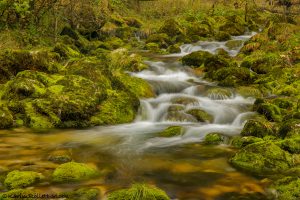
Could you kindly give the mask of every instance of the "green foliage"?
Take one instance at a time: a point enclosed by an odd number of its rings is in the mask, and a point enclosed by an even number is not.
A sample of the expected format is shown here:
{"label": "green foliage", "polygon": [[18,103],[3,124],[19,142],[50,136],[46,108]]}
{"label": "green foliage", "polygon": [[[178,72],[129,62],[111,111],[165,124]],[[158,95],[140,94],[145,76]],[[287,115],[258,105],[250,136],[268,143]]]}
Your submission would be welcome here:
{"label": "green foliage", "polygon": [[127,189],[124,189],[113,192],[108,195],[107,199],[110,200],[121,200],[125,199],[132,200],[168,200],[170,199],[165,192],[153,186],[142,184],[134,184],[131,188]]}
{"label": "green foliage", "polygon": [[45,177],[39,173],[30,171],[20,171],[16,170],[9,173],[8,174],[4,182],[5,186],[9,189],[15,189],[28,187],[38,182]]}
{"label": "green foliage", "polygon": [[56,168],[52,176],[54,182],[75,182],[83,180],[89,179],[98,175],[98,174],[97,170],[85,164],[81,163],[71,162],[67,162],[69,163],[65,163]]}

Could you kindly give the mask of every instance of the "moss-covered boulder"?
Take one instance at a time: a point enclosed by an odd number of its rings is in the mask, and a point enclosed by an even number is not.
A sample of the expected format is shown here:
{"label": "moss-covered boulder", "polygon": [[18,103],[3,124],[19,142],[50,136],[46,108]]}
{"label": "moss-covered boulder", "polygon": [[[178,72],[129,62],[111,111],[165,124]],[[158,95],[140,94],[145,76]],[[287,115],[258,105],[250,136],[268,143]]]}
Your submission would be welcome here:
{"label": "moss-covered boulder", "polygon": [[72,158],[70,152],[63,150],[57,150],[53,152],[50,152],[52,153],[48,156],[48,160],[52,162],[62,164],[62,163],[66,163],[72,161]]}
{"label": "moss-covered boulder", "polygon": [[226,41],[231,39],[231,35],[229,33],[222,31],[220,31],[216,33],[214,37],[217,41]]}
{"label": "moss-covered boulder", "polygon": [[70,200],[96,200],[100,198],[100,191],[98,189],[90,188],[82,188],[71,192],[65,192],[60,194],[64,196],[65,196]]}
{"label": "moss-covered boulder", "polygon": [[169,53],[180,53],[181,51],[180,45],[179,44],[176,44],[169,46],[167,50]]}
{"label": "moss-covered boulder", "polygon": [[165,129],[165,130],[159,133],[159,136],[162,137],[170,137],[179,136],[183,134],[183,128],[180,126],[172,126]]}
{"label": "moss-covered boulder", "polygon": [[219,28],[220,31],[223,31],[229,33],[231,35],[235,36],[239,35],[243,35],[245,33],[246,29],[246,24],[244,20],[241,16],[237,15],[231,15],[233,16],[228,16],[224,25],[221,25]]}
{"label": "moss-covered boulder", "polygon": [[4,129],[11,128],[13,126],[14,122],[13,117],[10,111],[5,107],[0,107],[0,129]]}
{"label": "moss-covered boulder", "polygon": [[91,118],[91,123],[94,125],[108,125],[115,124],[128,123],[133,121],[138,110],[140,103],[138,98],[133,94],[128,93],[123,91],[111,90],[109,90],[108,93],[107,100],[101,102],[99,106],[98,107],[98,112],[94,115]]}
{"label": "moss-covered boulder", "polygon": [[296,154],[300,154],[300,136],[296,136],[296,137],[289,138],[284,140],[280,142],[280,146],[285,150],[291,153]]}
{"label": "moss-covered boulder", "polygon": [[290,119],[281,123],[279,130],[279,135],[284,138],[288,138],[300,135],[300,119]]}
{"label": "moss-covered boulder", "polygon": [[55,182],[75,182],[92,178],[98,175],[98,173],[96,169],[87,165],[82,163],[73,162],[69,162],[61,165],[56,168],[52,175],[52,180]]}
{"label": "moss-covered boulder", "polygon": [[164,119],[168,121],[187,122],[197,122],[197,119],[193,116],[182,111],[169,111],[166,115]]}
{"label": "moss-covered boulder", "polygon": [[204,139],[204,144],[211,145],[217,145],[222,143],[223,141],[224,143],[224,136],[223,136],[219,133],[210,133],[206,135]]}
{"label": "moss-covered boulder", "polygon": [[254,110],[263,115],[270,121],[276,122],[280,122],[282,120],[282,116],[281,109],[277,106],[273,104],[269,103],[257,103],[257,100],[254,107]]}
{"label": "moss-covered boulder", "polygon": [[160,33],[164,33],[168,35],[169,37],[173,37],[184,34],[184,32],[177,21],[173,19],[168,19],[168,21],[167,19],[161,27],[160,27],[159,31]]}
{"label": "moss-covered boulder", "polygon": [[198,22],[194,22],[190,24],[187,28],[187,36],[191,37],[192,38],[194,36],[207,37],[211,35],[211,31],[209,25],[200,23]]}
{"label": "moss-covered boulder", "polygon": [[4,182],[5,186],[9,189],[12,189],[25,188],[35,184],[41,181],[44,177],[42,174],[36,172],[30,171],[22,171],[16,170],[9,173],[8,174]]}
{"label": "moss-covered boulder", "polygon": [[208,96],[210,99],[217,100],[221,100],[230,98],[232,95],[232,93],[230,89],[224,88],[212,88],[208,89],[205,93],[207,97]]}
{"label": "moss-covered boulder", "polygon": [[252,136],[262,138],[265,136],[269,135],[273,135],[275,134],[272,128],[272,124],[266,120],[252,119],[251,119],[247,121],[241,133],[242,136]]}
{"label": "moss-covered boulder", "polygon": [[242,96],[248,98],[246,97],[250,97],[261,98],[263,96],[261,91],[256,87],[248,86],[241,86],[236,88],[236,93]]}
{"label": "moss-covered boulder", "polygon": [[261,142],[263,141],[263,139],[252,136],[240,137],[242,136],[236,136],[231,139],[231,145],[236,148],[242,148],[246,146],[254,143]]}
{"label": "moss-covered boulder", "polygon": [[159,47],[160,48],[167,48],[172,42],[170,40],[168,35],[164,33],[161,33],[157,34],[153,34],[148,37],[146,41],[146,44],[153,43],[157,44]]}
{"label": "moss-covered boulder", "polygon": [[293,160],[292,155],[282,149],[271,141],[262,141],[264,142],[259,142],[248,145],[239,151],[230,159],[230,163],[234,166],[243,170],[253,173],[257,174],[262,175],[270,173],[276,173],[288,170],[289,168],[293,166]]}
{"label": "moss-covered boulder", "polygon": [[186,113],[191,115],[197,119],[197,121],[202,122],[212,122],[213,120],[213,116],[209,114],[203,110],[199,109],[192,109],[187,111],[186,112]]}
{"label": "moss-covered boulder", "polygon": [[197,51],[183,57],[182,59],[182,63],[185,65],[191,66],[198,67],[205,63],[206,60],[214,56],[210,53],[205,51]]}
{"label": "moss-covered boulder", "polygon": [[150,185],[140,184],[134,184],[131,188],[127,189],[118,190],[108,194],[107,199],[110,200],[119,200],[130,199],[149,200],[170,200],[170,199],[164,191],[162,191],[162,190]]}
{"label": "moss-covered boulder", "polygon": [[174,104],[187,105],[191,104],[195,104],[199,101],[197,99],[189,97],[185,97],[184,96],[180,97],[176,97],[171,100],[172,103]]}
{"label": "moss-covered boulder", "polygon": [[227,41],[225,45],[229,50],[238,49],[243,45],[243,41],[241,40],[231,40]]}
{"label": "moss-covered boulder", "polygon": [[5,50],[0,53],[0,83],[4,83],[12,78],[18,74],[16,73],[26,70],[32,70],[45,72],[52,73],[58,72],[60,66],[58,63],[59,59],[59,55],[45,50],[38,51],[16,50]]}
{"label": "moss-covered boulder", "polygon": [[294,200],[299,199],[300,195],[300,178],[296,177],[285,177],[285,178],[278,180],[270,187],[274,189],[275,189],[277,193],[278,198],[276,199],[281,200]]}

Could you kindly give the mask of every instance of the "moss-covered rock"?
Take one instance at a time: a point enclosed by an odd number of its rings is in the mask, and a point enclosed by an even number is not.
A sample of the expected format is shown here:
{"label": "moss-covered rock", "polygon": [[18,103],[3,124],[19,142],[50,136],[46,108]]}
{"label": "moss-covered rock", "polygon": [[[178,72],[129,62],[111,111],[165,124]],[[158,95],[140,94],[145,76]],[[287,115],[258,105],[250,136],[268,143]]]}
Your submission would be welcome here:
{"label": "moss-covered rock", "polygon": [[232,95],[232,93],[230,89],[222,88],[212,88],[208,89],[205,93],[206,95],[207,96],[211,99],[215,100],[219,100],[219,99],[221,100],[230,98]]}
{"label": "moss-covered rock", "polygon": [[162,191],[162,190],[150,185],[140,184],[134,184],[131,188],[127,189],[118,190],[111,193],[107,196],[107,199],[110,200],[117,200],[130,199],[149,200],[170,200],[170,199],[164,191]]}
{"label": "moss-covered rock", "polygon": [[10,111],[5,107],[0,107],[0,129],[5,129],[10,128],[12,127],[14,122],[13,117]]}
{"label": "moss-covered rock", "polygon": [[189,25],[191,26],[188,26],[187,31],[187,35],[192,38],[193,36],[208,37],[210,34],[211,36],[211,31],[209,25],[200,23],[198,22],[194,22]]}
{"label": "moss-covered rock", "polygon": [[230,50],[234,49],[238,49],[243,45],[243,41],[241,40],[230,40],[226,42],[225,46]]}
{"label": "moss-covered rock", "polygon": [[166,115],[164,119],[168,121],[187,122],[197,122],[197,119],[193,116],[182,111],[169,111]]}
{"label": "moss-covered rock", "polygon": [[138,110],[139,104],[139,100],[135,95],[126,93],[127,92],[121,91],[109,90],[108,93],[108,98],[99,105],[97,114],[94,115],[91,119],[92,124],[95,125],[102,125],[115,124],[128,123],[133,121]]}
{"label": "moss-covered rock", "polygon": [[291,153],[296,154],[300,154],[300,136],[296,136],[296,137],[289,138],[284,140],[280,142],[280,146],[285,150]]}
{"label": "moss-covered rock", "polygon": [[225,41],[230,40],[231,36],[229,33],[222,31],[220,31],[216,33],[215,36],[214,36],[217,41]]}
{"label": "moss-covered rock", "polygon": [[242,148],[246,146],[254,143],[261,142],[263,141],[263,139],[252,136],[243,137],[237,136],[236,136],[232,138],[231,143],[232,146],[238,148]]}
{"label": "moss-covered rock", "polygon": [[298,119],[289,119],[291,120],[284,121],[280,126],[279,131],[279,135],[284,138],[287,138],[295,136],[299,136],[300,134],[300,120]]}
{"label": "moss-covered rock", "polygon": [[199,101],[197,99],[188,97],[178,97],[174,98],[170,101],[174,104],[186,105],[191,104],[195,104]]}
{"label": "moss-covered rock", "polygon": [[8,174],[4,182],[5,186],[9,189],[12,189],[25,188],[37,183],[42,179],[44,178],[42,174],[36,172],[28,171],[22,171],[16,170],[9,173]]}
{"label": "moss-covered rock", "polygon": [[251,119],[247,121],[241,133],[242,136],[252,136],[262,138],[265,136],[269,135],[273,135],[275,134],[272,128],[272,127],[271,123],[265,120]]}
{"label": "moss-covered rock", "polygon": [[278,197],[277,199],[280,200],[294,200],[299,199],[300,195],[300,178],[294,177],[285,177],[285,178],[278,180],[270,187],[273,188],[277,191]]}
{"label": "moss-covered rock", "polygon": [[240,67],[224,67],[214,72],[214,70],[212,76],[214,80],[217,80],[221,86],[230,86],[245,85],[253,82],[253,76],[250,70],[246,68]]}
{"label": "moss-covered rock", "polygon": [[96,200],[100,198],[100,191],[98,189],[90,188],[83,188],[70,192],[66,192],[62,193],[62,195],[67,197],[67,199],[74,200]]}
{"label": "moss-covered rock", "polygon": [[293,160],[292,155],[287,152],[283,150],[278,146],[271,141],[262,141],[264,142],[259,142],[248,145],[235,154],[229,161],[236,167],[249,172],[261,175],[269,173],[276,173],[288,170],[289,168],[293,166]]}
{"label": "moss-covered rock", "polygon": [[273,104],[269,103],[262,103],[260,104],[256,104],[256,106],[254,107],[257,112],[263,115],[270,121],[276,122],[280,122],[282,120],[282,116],[281,109],[277,106]]}
{"label": "moss-covered rock", "polygon": [[199,109],[190,109],[192,110],[188,110],[186,113],[191,115],[197,119],[197,121],[202,122],[212,122],[213,120],[213,116],[209,114],[203,110]]}
{"label": "moss-covered rock", "polygon": [[219,133],[210,133],[206,135],[204,139],[204,144],[213,145],[217,145],[222,143],[223,141],[224,143],[224,136],[223,136]]}
{"label": "moss-covered rock", "polygon": [[205,63],[206,60],[214,56],[208,52],[204,51],[197,51],[183,57],[182,59],[182,63],[185,65],[191,66],[198,67]]}
{"label": "moss-covered rock", "polygon": [[157,44],[159,47],[160,48],[167,48],[172,42],[170,40],[168,35],[164,33],[161,33],[157,34],[153,34],[148,37],[146,41],[146,44],[153,43]]}
{"label": "moss-covered rock", "polygon": [[81,163],[71,162],[67,162],[69,163],[65,163],[56,168],[52,176],[54,182],[75,182],[83,180],[89,179],[98,175],[98,173],[96,169],[85,164]]}
{"label": "moss-covered rock", "polygon": [[165,130],[159,133],[159,136],[162,137],[170,137],[179,136],[183,134],[183,128],[180,126],[172,126],[165,129]]}
{"label": "moss-covered rock", "polygon": [[180,45],[178,44],[174,44],[176,45],[172,45],[168,47],[167,51],[170,53],[180,53],[181,51]]}
{"label": "moss-covered rock", "polygon": [[72,158],[69,152],[67,151],[62,150],[58,150],[53,152],[48,156],[48,160],[52,162],[62,164],[62,163],[66,163],[72,161]]}
{"label": "moss-covered rock", "polygon": [[240,95],[247,98],[247,97],[251,97],[260,98],[263,96],[261,91],[256,87],[246,86],[241,86],[237,88],[236,87],[236,92]]}
{"label": "moss-covered rock", "polygon": [[182,29],[177,21],[173,19],[170,19],[166,20],[162,26],[163,27],[160,27],[159,31],[160,33],[164,33],[168,35],[170,37],[172,37],[184,34],[184,33]]}

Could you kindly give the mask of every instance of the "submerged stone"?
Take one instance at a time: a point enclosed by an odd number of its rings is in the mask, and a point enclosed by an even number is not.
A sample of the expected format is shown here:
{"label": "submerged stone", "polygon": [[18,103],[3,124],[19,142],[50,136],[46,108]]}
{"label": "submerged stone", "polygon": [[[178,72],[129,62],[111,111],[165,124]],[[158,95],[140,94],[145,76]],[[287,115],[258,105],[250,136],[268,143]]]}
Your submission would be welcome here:
{"label": "submerged stone", "polygon": [[182,135],[183,131],[183,128],[180,126],[172,126],[170,127],[169,127],[163,131],[159,133],[159,136],[162,137],[173,137]]}
{"label": "submerged stone", "polygon": [[142,184],[134,184],[128,189],[124,189],[115,191],[109,194],[108,193],[107,199],[110,200],[125,200],[130,199],[149,200],[171,200],[163,190],[159,189],[154,186]]}
{"label": "submerged stone", "polygon": [[212,122],[213,120],[213,116],[212,116],[206,112],[200,109],[190,109],[192,110],[188,110],[186,113],[191,115],[196,118],[198,122]]}
{"label": "submerged stone", "polygon": [[210,133],[206,135],[204,139],[204,144],[213,145],[217,145],[222,143],[223,141],[224,143],[224,136],[223,136],[219,133]]}

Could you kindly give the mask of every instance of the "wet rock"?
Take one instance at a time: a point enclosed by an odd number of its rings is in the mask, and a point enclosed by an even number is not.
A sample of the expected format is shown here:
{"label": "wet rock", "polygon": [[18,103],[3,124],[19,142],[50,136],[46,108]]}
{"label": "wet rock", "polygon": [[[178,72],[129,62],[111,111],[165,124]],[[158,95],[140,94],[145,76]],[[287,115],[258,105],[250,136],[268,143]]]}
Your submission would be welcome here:
{"label": "wet rock", "polygon": [[265,136],[270,135],[275,135],[275,134],[272,128],[272,124],[269,122],[265,120],[253,119],[251,119],[247,121],[241,133],[242,136],[252,136],[262,138]]}
{"label": "wet rock", "polygon": [[185,112],[179,111],[171,111],[173,112],[168,112],[165,118],[165,120],[170,121],[187,122],[197,122],[197,121],[192,115],[184,113]]}
{"label": "wet rock", "polygon": [[300,189],[299,191],[300,185],[300,178],[296,177],[285,177],[285,178],[278,180],[270,187],[276,190],[278,195],[278,200],[295,200],[299,198],[300,194]]}
{"label": "wet rock", "polygon": [[194,66],[194,67],[198,67],[205,63],[206,60],[214,56],[208,52],[202,51],[197,51],[183,57],[182,60],[183,65]]}
{"label": "wet rock", "polygon": [[4,182],[5,186],[9,189],[12,189],[25,188],[29,186],[33,185],[41,181],[45,177],[41,174],[36,172],[30,171],[20,171],[16,170],[9,173],[8,174]]}
{"label": "wet rock", "polygon": [[224,136],[223,136],[219,133],[210,133],[206,135],[204,139],[204,144],[211,145],[217,145],[222,143],[223,141],[224,143]]}
{"label": "wet rock", "polygon": [[243,85],[248,84],[253,82],[253,76],[250,71],[249,69],[242,67],[225,67],[213,72],[213,76],[212,74],[213,79],[219,81],[219,84],[222,86],[226,86],[230,87],[239,85]]}
{"label": "wet rock", "polygon": [[248,145],[235,154],[229,161],[236,167],[249,172],[262,175],[269,173],[278,173],[287,170],[294,165],[292,155],[287,152],[283,150],[272,142],[270,141],[266,141],[262,142],[259,142]]}
{"label": "wet rock", "polygon": [[170,199],[165,192],[160,189],[156,188],[155,186],[140,184],[134,184],[128,189],[124,189],[115,191],[109,194],[108,193],[107,199],[110,200],[116,200],[129,199],[133,197],[138,197],[139,200],[149,200],[147,199],[156,200],[170,200]]}
{"label": "wet rock", "polygon": [[197,121],[202,122],[208,122],[208,123],[213,121],[213,116],[212,116],[206,112],[200,109],[190,109],[192,110],[188,110],[186,113],[190,115],[191,115],[197,119]]}
{"label": "wet rock", "polygon": [[174,98],[170,101],[174,104],[178,104],[185,105],[194,104],[198,103],[198,100],[193,98],[187,97],[177,97],[175,98]]}
{"label": "wet rock", "polygon": [[85,164],[81,163],[72,162],[68,162],[61,165],[57,168],[55,170],[53,173],[52,177],[54,182],[75,182],[92,178],[98,175],[98,173],[96,169]]}
{"label": "wet rock", "polygon": [[185,109],[183,105],[170,105],[169,109],[168,107],[168,112],[174,112],[183,111]]}
{"label": "wet rock", "polygon": [[183,128],[180,126],[172,126],[170,127],[169,127],[163,131],[159,133],[159,136],[162,137],[172,137],[179,136],[183,134]]}
{"label": "wet rock", "polygon": [[66,163],[72,161],[72,159],[69,152],[61,150],[59,150],[54,152],[53,152],[49,155],[48,160],[52,162],[61,164]]}
{"label": "wet rock", "polygon": [[280,143],[281,148],[282,148],[287,151],[293,154],[300,154],[300,136],[296,136],[296,137],[289,138],[282,141]]}
{"label": "wet rock", "polygon": [[181,51],[180,45],[178,44],[173,45],[169,46],[167,50],[168,50],[169,53],[180,53]]}
{"label": "wet rock", "polygon": [[211,99],[216,100],[221,100],[230,98],[232,95],[232,93],[230,89],[222,88],[211,88],[207,90],[205,94]]}
{"label": "wet rock", "polygon": [[243,41],[241,40],[231,40],[227,41],[225,45],[228,49],[233,50],[233,49],[237,49],[243,45]]}
{"label": "wet rock", "polygon": [[236,87],[236,92],[240,95],[247,98],[248,97],[253,97],[258,98],[262,97],[262,94],[260,90],[255,87],[245,86],[241,86],[237,88]]}

